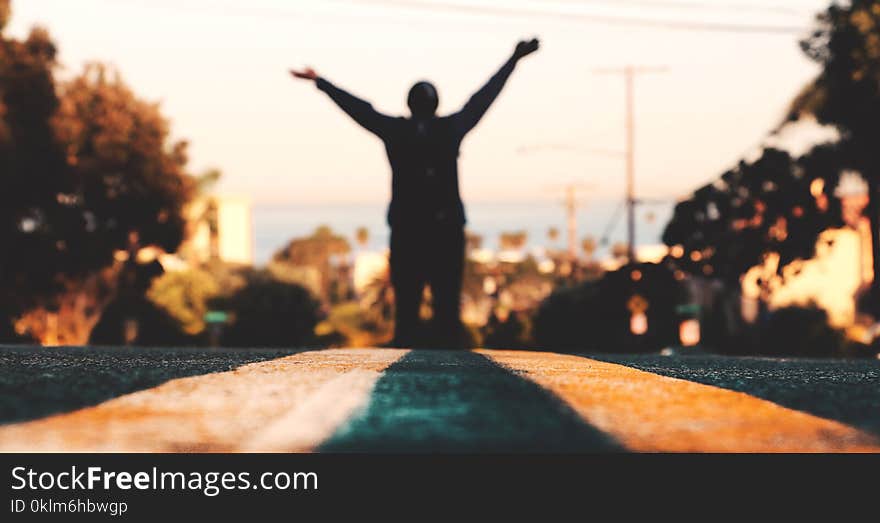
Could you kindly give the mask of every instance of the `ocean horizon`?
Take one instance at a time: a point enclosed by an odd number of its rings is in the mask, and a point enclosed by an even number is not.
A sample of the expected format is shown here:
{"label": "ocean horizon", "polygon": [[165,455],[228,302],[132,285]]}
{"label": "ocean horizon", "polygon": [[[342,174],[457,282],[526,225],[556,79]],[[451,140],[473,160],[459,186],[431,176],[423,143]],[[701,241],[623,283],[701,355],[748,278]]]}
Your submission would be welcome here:
{"label": "ocean horizon", "polygon": [[[369,238],[365,249],[375,251],[387,248],[389,232],[385,219],[387,206],[383,203],[365,203],[345,204],[341,203],[319,204],[301,204],[256,204],[253,209],[255,264],[260,265],[267,263],[275,252],[287,244],[291,239],[310,235],[318,226],[327,225],[335,232],[347,238],[356,247],[355,233],[359,227],[367,227]],[[564,248],[566,244],[566,212],[562,202],[546,201],[531,202],[477,202],[466,205],[469,231],[482,235],[484,248],[497,249],[501,232],[526,231],[528,250],[539,247]],[[587,201],[577,211],[578,241],[590,235],[598,241],[608,231],[608,244],[597,247],[596,256],[604,256],[614,243],[626,241],[625,213],[619,201]],[[672,215],[674,202],[641,206],[637,210],[637,245],[653,245],[661,242],[662,232]],[[554,241],[549,240],[547,232],[551,226],[559,229],[559,237]]]}

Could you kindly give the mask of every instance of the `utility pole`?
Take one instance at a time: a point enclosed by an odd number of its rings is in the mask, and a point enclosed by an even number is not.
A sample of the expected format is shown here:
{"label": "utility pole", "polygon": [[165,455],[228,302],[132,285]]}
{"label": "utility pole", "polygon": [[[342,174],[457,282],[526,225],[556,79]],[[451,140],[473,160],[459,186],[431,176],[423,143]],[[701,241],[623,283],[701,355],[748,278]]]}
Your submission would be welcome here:
{"label": "utility pole", "polygon": [[548,186],[547,188],[557,192],[561,188],[564,192],[564,197],[562,203],[566,217],[566,227],[567,245],[566,251],[567,259],[570,263],[574,264],[578,257],[577,222],[577,212],[581,205],[576,196],[576,191],[578,188],[587,190],[591,190],[595,189],[595,185],[590,183],[568,183],[561,187],[557,186]]}
{"label": "utility pole", "polygon": [[561,187],[557,186],[548,186],[547,188],[557,192],[561,188],[564,192],[564,196],[562,203],[565,212],[566,220],[566,253],[567,261],[573,264],[577,259],[578,255],[577,224],[577,213],[581,205],[576,196],[576,191],[578,188],[590,190],[595,188],[595,184],[583,183],[568,183]]}
{"label": "utility pole", "polygon": [[626,165],[626,195],[625,200],[627,211],[627,255],[629,263],[633,263],[637,260],[635,254],[636,248],[636,227],[635,210],[638,202],[635,191],[635,114],[634,89],[635,79],[638,74],[664,72],[668,69],[664,67],[650,67],[629,65],[622,68],[602,69],[595,70],[596,74],[616,74],[623,75],[625,83],[625,133],[626,149],[625,153]]}
{"label": "utility pole", "polygon": [[562,203],[565,213],[566,219],[566,257],[568,262],[574,264],[578,256],[578,246],[577,213],[583,204],[577,200],[576,189],[595,190],[595,184],[587,183],[576,183],[572,182],[562,186],[554,185],[549,185],[545,188],[556,192],[561,189],[564,193],[564,197]]}
{"label": "utility pole", "polygon": [[[576,189],[580,188],[590,190],[595,189],[595,184],[589,183],[576,183],[572,182],[560,187],[556,185],[546,186],[546,189],[557,191],[561,188],[565,193],[563,204],[566,213],[567,241],[567,257],[569,262],[573,264],[577,259],[578,248],[577,233],[577,212],[579,205],[576,196]],[[609,156],[620,157],[621,153],[607,150],[560,144],[539,144],[528,146],[521,146],[516,149],[519,154],[530,154],[543,151],[559,151],[576,152]]]}
{"label": "utility pole", "polygon": [[566,196],[564,204],[565,205],[567,221],[567,232],[568,240],[567,244],[568,256],[570,262],[574,263],[577,257],[577,219],[576,215],[578,206],[575,193],[575,185],[571,184],[566,187]]}

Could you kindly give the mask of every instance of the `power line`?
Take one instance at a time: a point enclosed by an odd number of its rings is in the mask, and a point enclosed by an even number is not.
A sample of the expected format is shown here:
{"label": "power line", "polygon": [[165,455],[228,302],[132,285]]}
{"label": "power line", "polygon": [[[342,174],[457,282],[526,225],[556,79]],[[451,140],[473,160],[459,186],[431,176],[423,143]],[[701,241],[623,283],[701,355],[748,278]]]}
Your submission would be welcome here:
{"label": "power line", "polygon": [[[769,13],[781,15],[796,15],[800,16],[812,14],[815,10],[781,5],[765,5],[734,3],[716,4],[708,4],[700,2],[683,0],[564,0],[563,3],[574,5],[599,5],[630,6],[666,9],[695,10],[708,11],[728,11]],[[559,2],[563,0],[555,0]]]}
{"label": "power line", "polygon": [[[500,6],[480,5],[471,5],[442,2],[417,2],[409,0],[330,0],[331,4],[370,5],[401,10],[447,12],[462,14],[553,18],[565,21],[576,21],[599,24],[671,30],[779,35],[798,35],[809,31],[808,27],[792,25],[764,25],[734,24],[700,21],[635,17],[624,15],[611,15],[529,8],[512,8]],[[234,12],[247,16],[274,20],[292,18],[300,19],[334,16],[330,13],[294,11],[290,10],[255,6],[236,6],[224,5],[222,9],[177,4],[173,6],[160,4],[156,7],[180,9],[196,12],[228,13]],[[151,7],[156,4],[141,4],[145,7]],[[643,0],[629,0],[634,4]]]}
{"label": "power line", "polygon": [[621,201],[615,209],[600,238],[600,245],[607,245],[611,234],[615,228],[620,217],[626,206],[626,201]]}
{"label": "power line", "polygon": [[657,19],[623,16],[548,10],[529,8],[513,8],[484,5],[471,5],[441,2],[414,2],[410,0],[359,0],[355,3],[351,0],[336,0],[337,2],[354,3],[362,5],[367,4],[385,7],[415,10],[425,10],[483,15],[501,15],[531,17],[535,16],[562,19],[568,21],[574,20],[611,25],[623,25],[662,29],[697,31],[789,35],[803,33],[809,29],[803,26],[785,25],[750,25],[667,19]]}

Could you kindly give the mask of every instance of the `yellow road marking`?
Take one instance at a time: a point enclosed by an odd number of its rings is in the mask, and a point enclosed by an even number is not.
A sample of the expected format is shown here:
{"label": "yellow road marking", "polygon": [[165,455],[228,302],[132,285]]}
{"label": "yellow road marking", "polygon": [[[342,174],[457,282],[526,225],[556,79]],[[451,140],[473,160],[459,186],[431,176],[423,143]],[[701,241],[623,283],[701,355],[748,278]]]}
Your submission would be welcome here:
{"label": "yellow road marking", "polygon": [[232,371],[173,380],[154,388],[119,397],[96,406],[38,420],[0,427],[0,451],[123,452],[224,452],[247,451],[311,451],[327,438],[358,409],[367,404],[374,385],[386,368],[406,354],[407,350],[375,349],[339,349],[305,352],[274,360],[246,365]]}
{"label": "yellow road marking", "polygon": [[586,422],[610,435],[630,450],[645,452],[880,452],[880,439],[843,424],[797,411],[742,393],[650,373],[623,366],[576,356],[534,352],[479,350],[481,354],[551,391],[572,407]]}

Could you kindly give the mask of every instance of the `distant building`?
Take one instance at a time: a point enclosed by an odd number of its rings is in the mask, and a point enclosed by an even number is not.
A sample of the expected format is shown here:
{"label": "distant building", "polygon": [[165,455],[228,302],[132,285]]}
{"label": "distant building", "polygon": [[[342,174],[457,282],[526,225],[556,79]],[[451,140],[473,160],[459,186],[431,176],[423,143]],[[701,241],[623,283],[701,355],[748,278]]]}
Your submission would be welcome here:
{"label": "distant building", "polygon": [[387,273],[389,267],[388,252],[361,252],[355,256],[353,272],[353,284],[355,292],[359,295],[363,293],[373,282],[384,277]]}
{"label": "distant building", "polygon": [[234,264],[249,265],[254,264],[254,248],[252,204],[248,197],[224,195],[212,195],[197,198],[190,206],[188,212],[191,226],[189,238],[179,254],[190,263],[202,263],[213,260]]}

